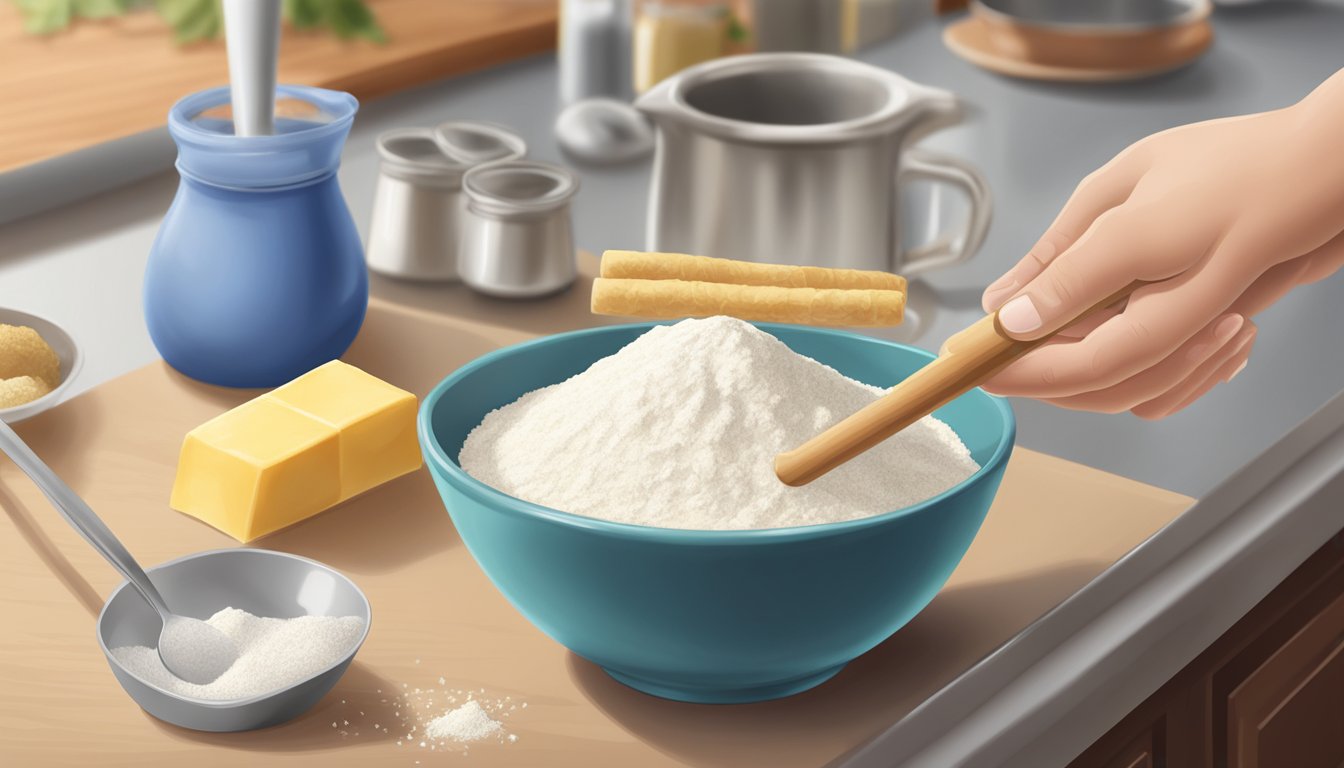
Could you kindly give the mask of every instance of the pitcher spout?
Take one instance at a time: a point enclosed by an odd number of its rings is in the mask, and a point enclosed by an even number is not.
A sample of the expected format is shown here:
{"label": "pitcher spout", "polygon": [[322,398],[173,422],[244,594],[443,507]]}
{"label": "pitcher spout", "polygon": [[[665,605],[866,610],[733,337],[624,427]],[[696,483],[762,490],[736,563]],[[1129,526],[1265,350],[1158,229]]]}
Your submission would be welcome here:
{"label": "pitcher spout", "polygon": [[907,88],[910,98],[907,107],[910,117],[910,124],[907,135],[907,141],[912,143],[931,133],[963,122],[972,114],[972,108],[949,91],[907,82]]}
{"label": "pitcher spout", "polygon": [[634,101],[634,106],[647,118],[656,124],[660,124],[666,119],[675,114],[672,92],[674,85],[678,78],[674,76],[661,81],[646,91]]}

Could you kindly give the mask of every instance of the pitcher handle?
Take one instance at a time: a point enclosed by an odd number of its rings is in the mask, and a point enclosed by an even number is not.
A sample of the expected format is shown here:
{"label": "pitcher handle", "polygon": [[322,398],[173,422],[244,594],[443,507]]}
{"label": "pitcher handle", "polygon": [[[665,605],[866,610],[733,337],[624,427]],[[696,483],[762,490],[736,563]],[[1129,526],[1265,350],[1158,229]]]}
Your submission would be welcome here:
{"label": "pitcher handle", "polygon": [[897,175],[898,185],[908,180],[919,179],[945,183],[963,189],[969,197],[971,208],[965,230],[958,235],[945,233],[926,244],[911,249],[903,254],[905,258],[897,259],[899,270],[907,278],[930,270],[962,263],[975,254],[984,241],[991,219],[992,205],[987,183],[976,169],[957,158],[920,149],[911,149],[902,154]]}

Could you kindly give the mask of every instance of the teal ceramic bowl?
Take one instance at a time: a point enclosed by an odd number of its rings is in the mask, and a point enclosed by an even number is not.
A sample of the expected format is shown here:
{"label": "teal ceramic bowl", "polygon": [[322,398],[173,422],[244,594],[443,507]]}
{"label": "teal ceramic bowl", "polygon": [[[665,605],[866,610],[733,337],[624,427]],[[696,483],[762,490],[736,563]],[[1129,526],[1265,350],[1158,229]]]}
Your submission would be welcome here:
{"label": "teal ceramic bowl", "polygon": [[[489,411],[512,402],[526,392],[562,381],[633,341],[653,323],[596,328],[542,338],[488,353],[447,377],[424,399],[419,416],[419,435],[430,471],[458,533],[480,566],[505,597],[544,633],[632,688],[674,700],[720,703],[747,702],[783,697],[816,686],[897,631],[930,602],[968,549],[996,493],[1014,440],[1015,421],[1006,402],[975,389],[936,412],[956,431],[983,468],[958,486],[921,504],[864,519],[824,525],[747,531],[687,531],[618,524],[551,509],[506,495],[466,475],[456,460],[466,437]],[[782,325],[760,325],[793,349],[866,384],[887,387],[928,363],[934,356],[916,348],[844,332]]]}

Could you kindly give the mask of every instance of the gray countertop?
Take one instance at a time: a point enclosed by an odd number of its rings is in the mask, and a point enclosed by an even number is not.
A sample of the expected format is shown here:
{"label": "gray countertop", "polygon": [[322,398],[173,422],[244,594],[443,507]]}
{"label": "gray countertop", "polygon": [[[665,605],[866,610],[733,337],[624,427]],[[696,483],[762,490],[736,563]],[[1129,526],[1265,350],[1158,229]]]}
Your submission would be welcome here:
{"label": "gray countertop", "polygon": [[[1108,86],[1060,85],[1012,80],[984,72],[950,54],[940,42],[942,20],[912,18],[898,38],[862,52],[861,58],[925,83],[952,90],[974,108],[968,122],[925,140],[934,148],[959,154],[981,167],[992,187],[996,215],[985,247],[970,263],[935,274],[912,291],[926,323],[914,343],[931,348],[978,316],[979,290],[1025,252],[1083,176],[1139,137],[1179,124],[1282,106],[1297,100],[1344,64],[1344,5],[1268,1],[1258,6],[1219,9],[1214,17],[1217,39],[1207,55],[1183,71],[1144,82]],[[1189,495],[1201,496],[1344,387],[1344,356],[1335,329],[1344,327],[1344,274],[1299,290],[1260,317],[1261,333],[1249,367],[1233,384],[1224,385],[1186,412],[1161,422],[1066,411],[1031,402],[1016,402],[1022,444]],[[147,252],[176,184],[175,174],[161,169],[172,154],[161,131],[146,135],[135,152],[125,144],[109,148],[90,167],[105,175],[121,156],[149,178],[0,227],[0,303],[47,315],[70,328],[88,348],[86,367],[74,390],[86,389],[157,358],[140,315],[140,283]],[[360,229],[366,232],[377,168],[374,138],[387,128],[462,118],[490,120],[512,126],[526,138],[535,158],[562,160],[550,132],[556,101],[556,69],[550,57],[539,57],[365,104],[345,150],[340,180]],[[580,169],[583,186],[575,205],[578,244],[587,249],[642,248],[648,165],[638,164],[615,169]],[[66,167],[60,184],[98,186]],[[909,221],[922,223],[927,207],[912,196]]]}
{"label": "gray countertop", "polygon": [[[1337,500],[1344,486],[1344,395],[1317,410],[1344,388],[1344,357],[1335,329],[1344,328],[1343,274],[1296,292],[1260,317],[1260,339],[1247,371],[1184,413],[1162,422],[1069,412],[1029,402],[1015,402],[1023,445],[1202,498],[1198,504],[1073,597],[926,702],[920,709],[852,756],[854,765],[1047,765],[1064,763],[1203,649],[1343,524]],[[996,217],[985,247],[973,261],[912,286],[912,300],[926,322],[914,343],[931,348],[978,316],[979,290],[1024,253],[1081,177],[1137,138],[1177,124],[1282,106],[1296,100],[1344,64],[1344,5],[1269,0],[1258,6],[1217,9],[1217,40],[1208,54],[1186,70],[1145,82],[1107,86],[1055,85],[1010,80],[983,72],[949,54],[940,43],[941,20],[911,19],[899,38],[863,52],[862,58],[922,82],[953,90],[975,109],[968,123],[930,138],[928,145],[965,156],[984,171],[995,195]],[[42,179],[39,168],[21,179],[37,198],[56,187],[104,188],[130,172],[143,180],[0,227],[0,303],[49,315],[71,329],[87,347],[86,367],[75,389],[86,389],[157,358],[140,315],[140,285],[146,254],[175,187],[171,147],[160,131],[59,163]],[[537,58],[366,104],[347,145],[340,179],[360,228],[366,231],[377,167],[373,138],[387,128],[463,117],[510,124],[526,137],[536,158],[561,160],[549,130],[555,107],[555,66],[549,58]],[[584,186],[576,202],[577,241],[588,250],[642,247],[648,167],[639,165],[618,169],[581,169]],[[910,221],[923,221],[928,206],[914,204]],[[20,198],[0,188],[0,205]]]}

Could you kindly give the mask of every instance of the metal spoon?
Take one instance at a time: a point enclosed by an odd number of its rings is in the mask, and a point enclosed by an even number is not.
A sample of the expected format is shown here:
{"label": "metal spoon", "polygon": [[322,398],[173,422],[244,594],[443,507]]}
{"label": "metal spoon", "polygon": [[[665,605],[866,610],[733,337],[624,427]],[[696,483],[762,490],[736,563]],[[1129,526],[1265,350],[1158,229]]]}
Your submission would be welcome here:
{"label": "metal spoon", "polygon": [[62,515],[96,550],[125,576],[128,581],[160,615],[163,622],[158,644],[159,656],[168,670],[187,682],[204,685],[214,681],[237,661],[237,649],[229,637],[204,621],[175,614],[167,606],[156,588],[129,552],[85,502],[49,468],[8,425],[0,420],[0,448],[38,487]]}
{"label": "metal spoon", "polygon": [[239,137],[270,135],[274,133],[274,112],[278,48],[280,33],[281,0],[224,0],[223,11],[235,133]]}

